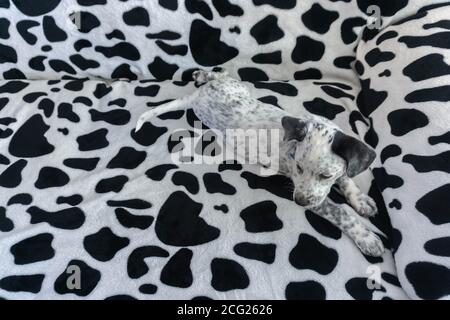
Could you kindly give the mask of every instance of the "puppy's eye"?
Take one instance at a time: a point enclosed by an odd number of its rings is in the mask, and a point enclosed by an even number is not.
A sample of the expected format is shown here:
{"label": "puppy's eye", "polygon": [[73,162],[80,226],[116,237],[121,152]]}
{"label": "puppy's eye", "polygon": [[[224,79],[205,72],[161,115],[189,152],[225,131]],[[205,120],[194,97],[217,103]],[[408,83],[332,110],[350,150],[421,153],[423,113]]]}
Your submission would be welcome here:
{"label": "puppy's eye", "polygon": [[297,170],[299,174],[303,174],[303,169],[297,164],[296,168],[297,166]]}
{"label": "puppy's eye", "polygon": [[319,177],[321,180],[327,180],[333,177],[331,176],[333,175],[320,174]]}

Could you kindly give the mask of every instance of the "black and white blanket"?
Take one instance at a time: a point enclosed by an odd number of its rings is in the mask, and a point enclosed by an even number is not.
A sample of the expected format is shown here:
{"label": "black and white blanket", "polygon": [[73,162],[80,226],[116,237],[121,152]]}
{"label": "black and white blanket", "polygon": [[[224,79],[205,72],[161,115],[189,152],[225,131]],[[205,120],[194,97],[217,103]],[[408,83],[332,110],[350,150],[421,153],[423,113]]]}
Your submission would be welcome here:
{"label": "black and white blanket", "polygon": [[[365,299],[449,298],[450,292],[448,245],[448,141],[448,99],[446,54],[448,46],[448,7],[430,10],[438,1],[394,1],[386,5],[380,1],[382,32],[367,28],[367,12],[372,1],[230,1],[166,0],[109,2],[89,0],[11,1],[0,1],[0,143],[0,297],[8,299],[101,299],[110,298],[175,299],[209,298],[218,299]],[[363,256],[349,239],[328,222],[292,203],[288,180],[280,176],[262,177],[254,166],[237,164],[174,164],[170,155],[181,145],[203,155],[216,140],[200,140],[209,130],[197,131],[193,126],[196,117],[191,110],[164,114],[136,134],[133,130],[139,114],[166,101],[187,95],[196,88],[189,80],[192,70],[222,65],[238,78],[246,81],[254,97],[295,114],[303,109],[335,121],[343,130],[364,140],[378,150],[379,158],[374,168],[357,178],[358,182],[376,201],[380,212],[370,226],[382,236],[388,250],[381,259]],[[178,130],[185,130],[189,137],[179,141],[170,137]],[[329,197],[347,207],[339,194],[332,193]]]}
{"label": "black and white blanket", "polygon": [[369,42],[359,47],[357,68],[360,74],[363,90],[360,96],[360,112],[370,119],[372,130],[366,134],[366,141],[376,147],[380,156],[374,174],[388,209],[393,228],[392,240],[398,276],[403,287],[412,298],[428,299],[449,298],[450,290],[450,142],[450,57],[449,53],[450,43],[449,20],[443,19],[450,15],[450,8],[446,6],[427,11],[423,10],[397,25],[390,26]]}

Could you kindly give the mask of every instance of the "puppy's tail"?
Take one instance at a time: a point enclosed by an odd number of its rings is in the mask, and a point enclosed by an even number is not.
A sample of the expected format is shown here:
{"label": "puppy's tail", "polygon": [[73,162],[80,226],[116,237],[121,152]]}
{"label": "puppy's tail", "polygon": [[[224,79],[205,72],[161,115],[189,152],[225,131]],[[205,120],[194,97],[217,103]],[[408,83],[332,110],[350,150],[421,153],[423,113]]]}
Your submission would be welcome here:
{"label": "puppy's tail", "polygon": [[195,91],[192,95],[179,99],[171,101],[159,106],[144,113],[140,116],[138,120],[136,125],[135,132],[139,131],[142,127],[146,121],[148,121],[156,116],[167,112],[176,111],[182,109],[186,109],[189,104],[189,102],[196,98],[197,94]]}
{"label": "puppy's tail", "polygon": [[135,132],[138,132],[142,127],[147,120],[149,120],[155,116],[156,116],[155,110],[149,110],[141,115],[138,120],[136,125]]}

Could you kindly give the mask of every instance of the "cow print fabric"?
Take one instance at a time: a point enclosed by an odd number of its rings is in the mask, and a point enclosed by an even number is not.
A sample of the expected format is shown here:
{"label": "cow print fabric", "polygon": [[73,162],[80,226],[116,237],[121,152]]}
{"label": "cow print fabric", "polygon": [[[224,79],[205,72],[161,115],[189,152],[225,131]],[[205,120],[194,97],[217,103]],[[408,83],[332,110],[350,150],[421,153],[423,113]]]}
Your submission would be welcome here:
{"label": "cow print fabric", "polygon": [[[0,146],[3,161],[0,170],[1,201],[0,206],[0,227],[1,233],[0,296],[7,298],[78,298],[101,299],[126,296],[139,299],[190,298],[205,296],[212,298],[296,299],[301,298],[358,299],[405,298],[402,288],[379,279],[384,290],[368,290],[362,279],[367,279],[367,268],[375,263],[383,273],[395,275],[394,261],[390,251],[381,258],[366,257],[334,226],[311,212],[305,212],[291,200],[291,192],[287,179],[280,176],[261,177],[255,166],[221,163],[208,165],[174,164],[171,159],[172,144],[188,146],[193,142],[196,153],[205,154],[206,148],[197,146],[204,132],[192,127],[195,117],[191,110],[161,115],[158,119],[144,125],[142,133],[133,133],[134,126],[141,113],[159,102],[184,96],[195,89],[193,82],[115,81],[107,84],[97,81],[68,80],[54,81],[5,80],[0,83],[1,96],[9,100],[2,109],[2,119],[9,119]],[[287,95],[276,92],[278,82],[252,83],[247,84],[257,98],[273,100],[294,112],[307,104],[311,112],[320,112],[322,103],[343,106],[330,116],[350,132],[350,114],[344,110],[354,102],[348,98],[335,98],[324,93],[323,86],[338,87],[313,81],[292,81],[284,84],[291,92],[304,90],[312,95]],[[81,290],[69,289],[66,284],[75,265],[81,272]],[[386,216],[372,221],[389,244],[389,224]],[[359,181],[377,197],[371,174],[367,173]],[[179,141],[169,139],[179,129],[193,133]],[[150,87],[157,93],[153,96],[138,94],[150,91]],[[355,96],[357,91],[348,87],[345,93]],[[340,194],[333,194],[333,200],[343,202]],[[24,102],[31,94],[37,97],[33,102]],[[316,96],[324,97],[323,101],[309,101]],[[353,261],[350,269],[345,260]],[[79,89],[73,90],[74,82]]]}
{"label": "cow print fabric", "polygon": [[404,0],[395,2],[358,0],[335,1],[293,0],[286,1],[266,0],[239,1],[235,0],[166,0],[160,1],[122,0],[111,3],[105,1],[63,0],[41,1],[24,0],[16,1],[6,0],[0,8],[0,75],[7,79],[26,77],[30,79],[59,79],[63,77],[84,77],[108,79],[112,78],[174,80],[190,80],[191,69],[223,65],[235,76],[247,81],[320,79],[332,75],[355,80],[351,65],[355,58],[355,48],[370,14],[369,5],[380,5],[383,23],[387,24],[414,13],[425,4],[439,2],[435,0],[411,1]]}
{"label": "cow print fabric", "polygon": [[[395,257],[399,280],[410,297],[424,299],[448,299],[450,295],[450,215],[450,177],[449,116],[450,88],[447,84],[450,80],[448,19],[450,7],[446,6],[431,10],[422,10],[402,23],[388,27],[368,43],[360,46],[357,55],[363,85],[358,106],[363,114],[371,119],[372,133],[365,139],[381,154],[373,174],[382,189],[394,230],[393,236]],[[367,100],[373,101],[369,109],[364,105]],[[396,83],[396,90],[391,90],[391,83]]]}
{"label": "cow print fabric", "polygon": [[[191,299],[199,297],[245,299],[405,299],[405,273],[412,284],[449,276],[443,262],[429,274],[435,260],[410,262],[397,277],[398,262],[390,250],[382,258],[364,257],[347,237],[328,222],[292,203],[289,182],[282,176],[261,177],[254,166],[224,163],[208,165],[174,164],[171,160],[174,150],[194,145],[195,153],[204,155],[208,147],[197,140],[208,132],[195,130],[193,110],[163,114],[135,134],[133,129],[140,114],[163,103],[187,95],[196,88],[188,81],[194,69],[223,65],[236,77],[246,81],[253,95],[262,101],[295,114],[302,108],[335,121],[349,134],[358,135],[376,148],[383,140],[379,130],[402,119],[404,108],[385,110],[383,123],[372,115],[388,97],[367,72],[396,61],[396,52],[379,46],[403,35],[406,45],[420,52],[423,45],[439,43],[439,37],[411,39],[411,32],[400,35],[402,25],[380,35],[366,27],[369,1],[289,1],[251,0],[122,1],[114,2],[83,0],[62,1],[0,0],[0,134],[0,298],[113,299]],[[370,223],[398,258],[402,250],[403,225],[392,227],[388,214],[414,204],[400,197],[386,202],[386,188],[402,187],[404,179],[391,173],[388,164],[404,153],[404,145],[391,140],[379,153],[384,163],[357,178],[359,184],[376,200],[380,213]],[[422,8],[438,1],[375,1],[381,8],[383,27],[399,23]],[[446,239],[442,236],[424,244],[424,249],[435,257],[446,256]],[[406,287],[410,297],[429,298],[445,297],[447,289],[431,293],[428,283],[420,295]],[[435,153],[412,153],[408,163],[422,162],[420,171],[442,166],[425,164],[421,157]],[[431,146],[446,144],[448,135],[441,133],[428,138]],[[80,289],[69,286],[75,269],[81,272]],[[379,275],[372,290],[366,285],[374,265]],[[390,78],[395,69],[387,67],[380,71],[380,79]],[[188,134],[180,142],[169,138],[179,129]],[[409,99],[423,100],[430,91],[415,92]],[[425,208],[438,196],[434,193],[418,204]],[[393,125],[396,139],[410,129]],[[428,116],[412,120],[425,127],[432,121]],[[332,191],[331,199],[347,207],[341,195]],[[428,70],[407,73],[420,79],[427,76]],[[428,56],[442,65],[434,73],[443,73],[445,60]],[[370,58],[354,63],[364,49]],[[435,26],[429,24],[424,30],[445,27],[445,21]],[[445,224],[446,219],[431,215],[434,222]],[[445,87],[437,95],[445,100]],[[445,183],[440,192],[447,192]]]}

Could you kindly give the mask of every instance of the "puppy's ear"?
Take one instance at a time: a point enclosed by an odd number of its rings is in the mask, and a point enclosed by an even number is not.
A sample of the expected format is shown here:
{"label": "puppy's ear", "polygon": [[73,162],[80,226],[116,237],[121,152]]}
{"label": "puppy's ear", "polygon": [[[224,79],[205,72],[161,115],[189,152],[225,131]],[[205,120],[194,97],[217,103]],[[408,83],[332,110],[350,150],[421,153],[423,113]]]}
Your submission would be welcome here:
{"label": "puppy's ear", "polygon": [[351,178],[356,176],[367,169],[375,159],[376,155],[375,151],[370,148],[364,143],[359,140],[345,134],[339,131],[335,133],[334,139],[332,145],[332,151],[339,156],[344,159],[347,163],[347,176]]}
{"label": "puppy's ear", "polygon": [[282,125],[284,129],[285,133],[284,138],[285,141],[297,140],[298,141],[303,141],[307,133],[307,123],[297,118],[286,116],[282,118]]}

